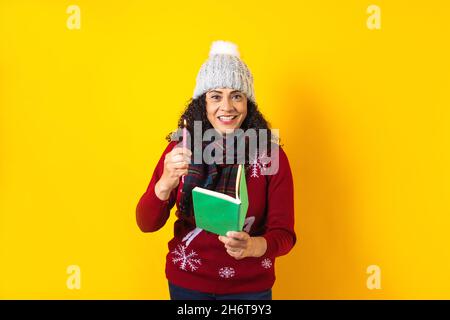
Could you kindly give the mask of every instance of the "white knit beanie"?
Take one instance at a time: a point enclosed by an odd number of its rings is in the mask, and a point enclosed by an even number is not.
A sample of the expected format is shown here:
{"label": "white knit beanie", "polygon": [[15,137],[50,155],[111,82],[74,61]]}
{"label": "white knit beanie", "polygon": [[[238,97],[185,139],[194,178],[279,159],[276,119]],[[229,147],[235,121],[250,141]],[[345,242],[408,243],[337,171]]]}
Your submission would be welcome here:
{"label": "white knit beanie", "polygon": [[236,45],[230,42],[224,41],[214,41],[211,46],[209,57],[202,65],[196,79],[196,85],[194,90],[193,97],[195,99],[211,89],[222,88],[226,88],[238,90],[244,93],[251,101],[255,102],[255,98],[253,80],[253,76],[245,63],[240,58],[238,50]]}

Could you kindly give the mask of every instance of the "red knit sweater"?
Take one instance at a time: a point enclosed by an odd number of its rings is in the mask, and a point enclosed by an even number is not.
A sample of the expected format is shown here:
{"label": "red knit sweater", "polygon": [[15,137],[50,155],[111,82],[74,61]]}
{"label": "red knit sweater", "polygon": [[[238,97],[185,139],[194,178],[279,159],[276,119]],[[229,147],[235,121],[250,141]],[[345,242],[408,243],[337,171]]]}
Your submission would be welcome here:
{"label": "red knit sweater", "polygon": [[146,192],[142,196],[136,208],[137,224],[143,232],[153,232],[163,227],[169,216],[171,208],[176,204],[177,208],[176,214],[178,218],[174,225],[174,236],[168,244],[169,251],[166,257],[166,276],[169,281],[176,285],[190,289],[217,294],[226,294],[263,291],[271,288],[275,280],[275,258],[289,252],[296,242],[296,236],[294,230],[294,212],[293,181],[288,159],[281,147],[279,149],[279,168],[277,173],[273,175],[261,175],[258,164],[253,164],[246,177],[248,190],[249,204],[246,221],[244,228],[251,236],[263,236],[267,242],[267,251],[261,258],[249,257],[239,260],[228,255],[223,243],[219,241],[217,235],[195,227],[195,221],[193,217],[187,218],[179,214],[178,207],[179,197],[182,186],[180,181],[179,186],[172,191],[168,200],[162,201],[155,195],[155,185],[163,173],[165,155],[173,149],[177,142],[171,142],[164,151],[154,171]]}

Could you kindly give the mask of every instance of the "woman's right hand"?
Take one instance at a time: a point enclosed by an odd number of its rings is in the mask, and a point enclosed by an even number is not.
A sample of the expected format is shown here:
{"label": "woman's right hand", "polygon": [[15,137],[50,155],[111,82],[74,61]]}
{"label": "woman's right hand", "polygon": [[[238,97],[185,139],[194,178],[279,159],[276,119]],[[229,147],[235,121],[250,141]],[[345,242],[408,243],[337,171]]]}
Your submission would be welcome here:
{"label": "woman's right hand", "polygon": [[178,186],[181,176],[187,175],[188,171],[188,167],[192,153],[188,148],[175,147],[172,151],[166,154],[164,162],[164,171],[160,179],[155,186],[155,192],[158,197],[162,200],[167,200],[169,197],[172,190]]}

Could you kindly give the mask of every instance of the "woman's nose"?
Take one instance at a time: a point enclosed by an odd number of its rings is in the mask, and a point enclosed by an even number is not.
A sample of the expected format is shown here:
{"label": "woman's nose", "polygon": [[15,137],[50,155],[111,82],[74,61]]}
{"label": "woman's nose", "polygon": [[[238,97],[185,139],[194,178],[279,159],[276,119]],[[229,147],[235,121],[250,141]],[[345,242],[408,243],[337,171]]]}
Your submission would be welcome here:
{"label": "woman's nose", "polygon": [[225,111],[230,111],[234,109],[232,108],[234,108],[231,100],[229,99],[224,99],[223,103],[222,104],[221,109]]}

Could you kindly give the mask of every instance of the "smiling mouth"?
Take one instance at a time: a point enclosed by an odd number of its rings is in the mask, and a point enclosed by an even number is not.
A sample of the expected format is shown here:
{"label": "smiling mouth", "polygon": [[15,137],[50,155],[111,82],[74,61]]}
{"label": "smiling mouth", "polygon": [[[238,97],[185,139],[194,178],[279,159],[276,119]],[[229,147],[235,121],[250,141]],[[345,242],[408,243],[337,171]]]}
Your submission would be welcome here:
{"label": "smiling mouth", "polygon": [[216,117],[220,120],[225,121],[230,121],[235,119],[236,117],[237,119],[237,115],[233,115],[235,116],[222,116]]}

